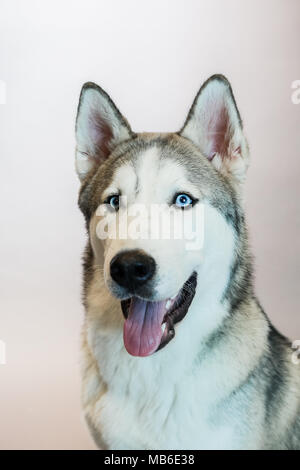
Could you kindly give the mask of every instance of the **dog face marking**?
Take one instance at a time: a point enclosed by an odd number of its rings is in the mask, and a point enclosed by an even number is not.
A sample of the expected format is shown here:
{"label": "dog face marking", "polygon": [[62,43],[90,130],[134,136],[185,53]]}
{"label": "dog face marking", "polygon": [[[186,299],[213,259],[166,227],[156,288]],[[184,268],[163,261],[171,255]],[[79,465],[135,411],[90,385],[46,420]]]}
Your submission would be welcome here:
{"label": "dog face marking", "polygon": [[[80,205],[87,218],[91,244],[96,264],[102,270],[105,283],[112,295],[121,300],[126,322],[134,318],[133,329],[139,325],[138,316],[144,319],[158,318],[156,326],[147,330],[153,345],[133,345],[130,331],[125,337],[132,346],[126,349],[133,354],[146,355],[158,349],[168,324],[169,339],[174,336],[174,324],[166,321],[168,314],[181,307],[181,312],[173,315],[177,320],[185,315],[195,293],[197,280],[203,282],[201,278],[205,269],[212,263],[222,265],[227,274],[232,263],[236,232],[239,228],[239,216],[236,209],[236,205],[247,164],[247,146],[242,131],[242,126],[229,83],[224,78],[216,77],[205,83],[197,96],[182,130],[176,134],[134,134],[126,121],[106,94],[94,85],[86,84],[81,94],[77,120],[77,170],[82,183]],[[126,237],[117,236],[100,239],[97,230],[99,223],[115,223],[119,234],[121,225],[122,203],[126,198],[126,210],[144,207],[150,227],[153,221],[152,208],[159,205],[164,207],[163,220],[170,219],[172,210],[182,210],[176,205],[178,196],[184,201],[191,201],[190,208],[183,213],[180,229],[183,234],[189,216],[202,204],[204,217],[204,245],[196,251],[187,249],[187,237],[171,239],[140,237],[128,232]],[[104,203],[109,204],[110,208],[105,215],[99,214],[97,209]],[[223,251],[215,248],[220,246],[229,248]],[[131,221],[134,226],[135,216],[131,214]],[[115,211],[111,201],[117,204]],[[127,302],[132,299],[131,306]]]}

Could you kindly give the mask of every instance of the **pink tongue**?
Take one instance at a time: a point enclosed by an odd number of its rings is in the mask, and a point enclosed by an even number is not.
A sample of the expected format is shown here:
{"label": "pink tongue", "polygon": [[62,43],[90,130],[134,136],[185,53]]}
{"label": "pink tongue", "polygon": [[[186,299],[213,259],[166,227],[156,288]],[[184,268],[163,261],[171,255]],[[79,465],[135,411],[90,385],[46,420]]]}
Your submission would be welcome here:
{"label": "pink tongue", "polygon": [[132,356],[147,356],[153,353],[158,347],[160,343],[162,335],[162,331],[161,326],[166,309],[165,310],[166,301],[156,302],[148,302],[135,297],[131,299],[128,318],[125,320],[123,333],[125,348]]}

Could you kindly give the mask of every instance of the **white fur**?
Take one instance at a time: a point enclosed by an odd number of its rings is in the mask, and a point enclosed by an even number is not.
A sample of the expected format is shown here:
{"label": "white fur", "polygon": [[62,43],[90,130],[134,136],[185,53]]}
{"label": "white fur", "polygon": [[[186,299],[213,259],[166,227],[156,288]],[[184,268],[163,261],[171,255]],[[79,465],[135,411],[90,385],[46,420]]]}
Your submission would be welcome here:
{"label": "white fur", "polygon": [[[101,438],[109,449],[224,449],[255,448],[261,435],[258,429],[253,440],[244,423],[253,419],[247,409],[239,410],[239,396],[232,402],[224,401],[234,386],[246,379],[249,369],[242,369],[246,358],[248,363],[256,360],[256,354],[253,350],[253,332],[260,328],[263,337],[266,326],[263,320],[255,315],[244,318],[246,329],[244,333],[232,331],[231,347],[224,352],[222,344],[213,353],[205,351],[205,340],[226,317],[227,310],[221,299],[228,279],[234,248],[234,235],[233,230],[218,211],[203,201],[205,208],[205,231],[203,252],[201,258],[194,253],[186,253],[183,246],[169,241],[166,245],[156,244],[147,240],[110,241],[107,247],[95,237],[96,216],[92,220],[90,230],[94,250],[97,254],[97,260],[104,260],[105,283],[100,273],[101,261],[91,284],[89,292],[86,323],[84,328],[83,367],[83,403],[86,416],[101,433]],[[159,298],[168,298],[175,294],[194,270],[198,271],[198,284],[196,294],[185,318],[175,328],[176,336],[165,348],[151,356],[142,358],[130,356],[124,348],[122,330],[124,321],[120,308],[120,302],[109,293],[109,262],[116,252],[125,247],[139,247],[154,256],[159,266]],[[111,186],[118,187],[122,184],[131,202],[142,202],[146,204],[165,199],[168,194],[179,188],[194,191],[184,174],[182,166],[170,160],[159,166],[157,151],[153,149],[143,155],[136,176],[132,167],[120,167]],[[139,193],[134,192],[137,177],[139,180]],[[202,197],[198,190],[197,197]]]}
{"label": "white fur", "polygon": [[[193,186],[188,180],[184,173],[182,166],[170,160],[159,161],[159,152],[156,148],[152,148],[141,155],[136,174],[131,164],[122,165],[116,172],[110,187],[105,191],[105,195],[114,192],[114,188],[119,188],[122,194],[127,197],[128,207],[134,204],[142,204],[151,215],[151,204],[164,204],[178,191],[187,191],[197,198],[201,196],[198,188]],[[161,300],[175,295],[197,267],[201,261],[202,252],[186,250],[187,239],[172,240],[136,239],[130,237],[127,239],[107,239],[104,243],[105,258],[104,263],[104,278],[110,288],[112,282],[110,278],[109,268],[112,258],[120,251],[126,249],[142,249],[156,260],[158,271],[156,275],[157,287],[157,298],[152,300]],[[98,246],[100,252],[104,242],[97,238],[95,228],[101,219],[96,213],[91,222],[91,237],[93,246],[96,251]],[[117,213],[111,213],[106,216],[110,218],[117,217]],[[178,258],[185,260],[178,265]],[[135,188],[138,181],[139,188]]]}

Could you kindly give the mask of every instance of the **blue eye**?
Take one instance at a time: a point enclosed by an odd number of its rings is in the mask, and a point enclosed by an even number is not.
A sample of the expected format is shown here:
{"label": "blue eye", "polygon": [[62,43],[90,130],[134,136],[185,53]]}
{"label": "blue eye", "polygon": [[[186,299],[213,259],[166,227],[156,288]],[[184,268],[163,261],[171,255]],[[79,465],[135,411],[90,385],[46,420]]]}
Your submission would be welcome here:
{"label": "blue eye", "polygon": [[193,205],[194,201],[189,195],[182,193],[184,194],[178,194],[175,198],[175,205],[181,208],[185,208],[190,206]]}
{"label": "blue eye", "polygon": [[108,198],[106,202],[115,210],[118,210],[119,208],[120,201],[118,200],[120,199],[119,195],[113,195]]}

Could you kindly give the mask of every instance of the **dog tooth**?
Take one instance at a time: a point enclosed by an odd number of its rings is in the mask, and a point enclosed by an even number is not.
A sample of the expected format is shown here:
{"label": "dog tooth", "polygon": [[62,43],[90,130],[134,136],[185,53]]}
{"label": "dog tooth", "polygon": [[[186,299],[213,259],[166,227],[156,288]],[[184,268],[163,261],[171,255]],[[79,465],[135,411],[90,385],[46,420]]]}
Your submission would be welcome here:
{"label": "dog tooth", "polygon": [[171,304],[171,300],[168,300],[166,304],[166,309],[168,310]]}
{"label": "dog tooth", "polygon": [[164,333],[166,327],[166,323],[165,322],[161,325],[162,333]]}

